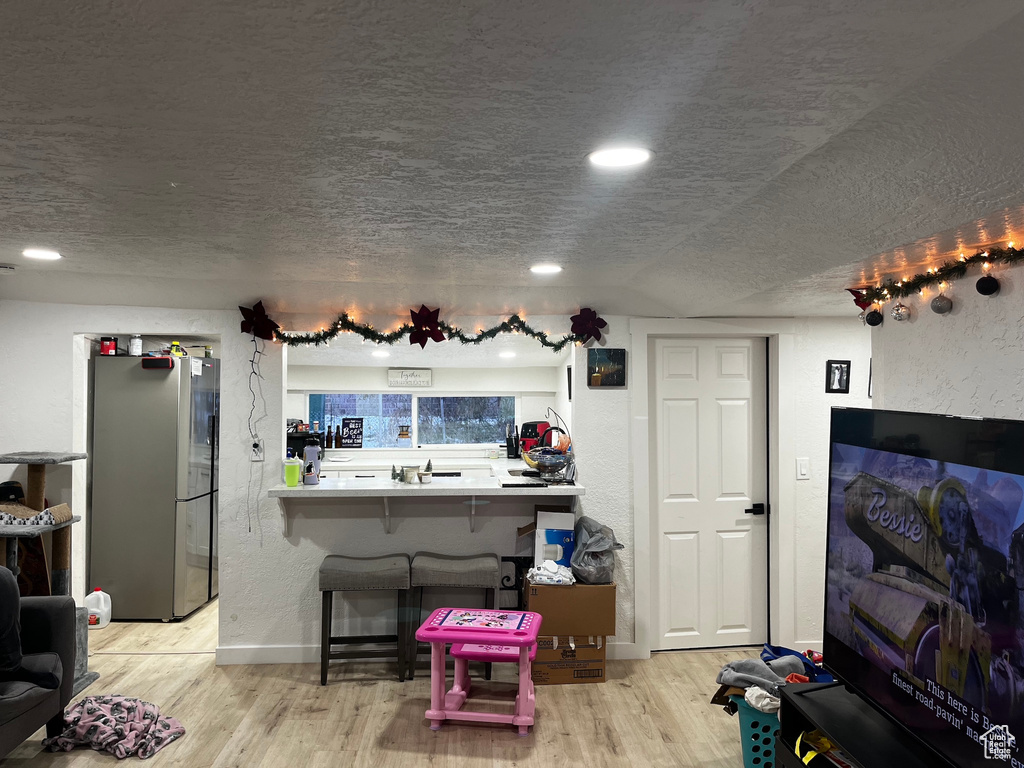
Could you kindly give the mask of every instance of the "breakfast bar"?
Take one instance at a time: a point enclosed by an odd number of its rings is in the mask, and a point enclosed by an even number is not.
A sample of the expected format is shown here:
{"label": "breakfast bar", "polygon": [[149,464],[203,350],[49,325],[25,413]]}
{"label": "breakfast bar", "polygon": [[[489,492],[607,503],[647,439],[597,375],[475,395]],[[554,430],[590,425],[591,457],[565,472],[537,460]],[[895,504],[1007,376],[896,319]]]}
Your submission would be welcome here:
{"label": "breakfast bar", "polygon": [[[348,500],[380,500],[385,533],[391,534],[392,498],[414,503],[418,499],[459,498],[466,507],[470,533],[475,533],[477,507],[490,503],[491,499],[520,501],[560,499],[562,503],[574,506],[577,498],[584,495],[585,489],[579,485],[545,483],[518,474],[523,462],[500,460],[474,463],[467,467],[465,461],[435,461],[435,475],[430,483],[405,483],[390,479],[390,466],[379,461],[361,460],[341,465],[346,476],[330,477],[331,470],[325,462],[325,477],[321,478],[319,484],[291,487],[281,484],[269,489],[268,496],[281,499],[283,531],[287,536],[289,513],[304,501],[338,500],[334,507],[338,515],[344,516]],[[524,507],[523,516],[533,517],[532,506]]]}

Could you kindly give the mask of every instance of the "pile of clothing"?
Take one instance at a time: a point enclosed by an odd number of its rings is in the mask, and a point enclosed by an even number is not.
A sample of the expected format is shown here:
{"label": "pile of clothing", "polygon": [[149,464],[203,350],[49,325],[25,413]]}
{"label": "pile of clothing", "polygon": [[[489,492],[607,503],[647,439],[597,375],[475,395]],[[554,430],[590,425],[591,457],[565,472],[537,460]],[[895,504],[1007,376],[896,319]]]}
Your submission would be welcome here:
{"label": "pile of clothing", "polygon": [[97,751],[105,751],[121,759],[136,754],[145,760],[185,734],[185,730],[177,719],[162,715],[157,705],[134,698],[114,695],[86,697],[66,711],[64,717],[64,731],[57,736],[46,738],[42,744],[52,752],[71,750],[79,746],[87,746]]}
{"label": "pile of clothing", "polygon": [[743,659],[727,663],[720,671],[716,681],[722,686],[711,703],[721,703],[729,709],[732,702],[727,698],[732,695],[742,695],[749,705],[763,712],[770,713],[778,712],[779,706],[779,689],[787,683],[806,683],[811,679],[804,674],[805,668],[803,661],[799,657],[786,655],[772,660],[764,661],[760,659]]}

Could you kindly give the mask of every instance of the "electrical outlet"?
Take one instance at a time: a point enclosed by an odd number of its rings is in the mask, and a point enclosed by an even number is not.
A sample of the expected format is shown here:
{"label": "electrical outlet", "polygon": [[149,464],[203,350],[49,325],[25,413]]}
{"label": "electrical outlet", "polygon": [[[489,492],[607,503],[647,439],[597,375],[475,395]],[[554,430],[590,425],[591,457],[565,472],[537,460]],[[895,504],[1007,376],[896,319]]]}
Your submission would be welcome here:
{"label": "electrical outlet", "polygon": [[256,437],[251,444],[251,451],[250,460],[253,462],[260,462],[264,461],[264,444],[262,439]]}

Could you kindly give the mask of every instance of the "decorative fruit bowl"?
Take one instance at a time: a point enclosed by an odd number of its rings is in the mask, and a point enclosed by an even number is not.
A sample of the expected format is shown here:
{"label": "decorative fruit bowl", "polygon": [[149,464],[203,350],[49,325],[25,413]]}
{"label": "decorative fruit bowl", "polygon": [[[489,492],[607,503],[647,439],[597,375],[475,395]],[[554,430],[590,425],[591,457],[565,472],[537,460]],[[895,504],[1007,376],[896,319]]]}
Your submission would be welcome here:
{"label": "decorative fruit bowl", "polygon": [[563,480],[562,473],[573,461],[572,453],[560,453],[554,449],[547,447],[545,448],[535,448],[522,455],[528,466],[539,470],[541,480],[550,481]]}

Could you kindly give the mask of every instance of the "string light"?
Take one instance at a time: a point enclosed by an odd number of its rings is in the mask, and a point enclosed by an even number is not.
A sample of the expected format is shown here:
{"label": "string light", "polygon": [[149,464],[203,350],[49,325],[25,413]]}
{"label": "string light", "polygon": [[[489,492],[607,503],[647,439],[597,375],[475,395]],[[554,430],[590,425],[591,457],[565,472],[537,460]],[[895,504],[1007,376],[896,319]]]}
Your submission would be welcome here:
{"label": "string light", "polygon": [[1006,248],[994,247],[977,252],[970,257],[962,253],[937,267],[929,267],[923,272],[911,277],[905,277],[898,283],[887,282],[867,288],[859,289],[863,299],[873,303],[883,303],[922,294],[922,289],[933,286],[949,287],[952,282],[966,277],[971,266],[977,266],[986,273],[997,265],[1015,265],[1024,263],[1024,249],[1018,249],[1009,243]]}
{"label": "string light", "polygon": [[[444,321],[438,321],[437,328],[450,340],[456,340],[463,344],[478,344],[502,334],[526,335],[540,342],[542,346],[559,353],[568,343],[580,346],[594,336],[592,331],[565,334],[556,340],[551,340],[549,331],[539,331],[533,328],[518,314],[514,314],[504,321],[488,329],[478,329],[475,335],[466,334],[459,328]],[[293,346],[326,344],[340,333],[354,333],[361,336],[360,344],[370,342],[380,345],[392,345],[416,330],[417,326],[407,323],[385,333],[377,332],[371,324],[361,324],[344,311],[329,328],[322,326],[318,332],[306,333],[276,330],[275,339]],[[593,313],[594,318],[601,324],[595,328],[604,328],[604,323]]]}

